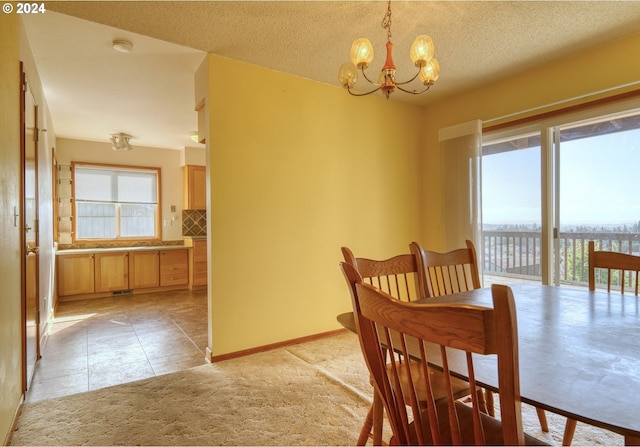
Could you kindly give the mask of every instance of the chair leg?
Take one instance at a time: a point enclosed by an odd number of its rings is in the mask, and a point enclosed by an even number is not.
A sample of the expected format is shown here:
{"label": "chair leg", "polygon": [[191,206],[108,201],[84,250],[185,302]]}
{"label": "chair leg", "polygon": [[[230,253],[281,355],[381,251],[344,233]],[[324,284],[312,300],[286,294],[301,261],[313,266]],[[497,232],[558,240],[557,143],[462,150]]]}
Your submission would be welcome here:
{"label": "chair leg", "polygon": [[382,440],[383,418],[383,410],[384,408],[382,400],[376,391],[374,392],[373,403],[372,407],[373,435],[373,446],[379,446],[383,445]]}
{"label": "chair leg", "polygon": [[487,389],[485,389],[485,402],[487,413],[488,414],[493,417],[495,416],[495,410],[494,397],[493,392]]}
{"label": "chair leg", "polygon": [[536,410],[540,425],[543,432],[549,432],[549,430],[545,412],[543,409],[536,407]]}
{"label": "chair leg", "polygon": [[486,414],[488,414],[487,407],[487,403],[485,397],[485,390],[481,388],[476,388],[476,394],[477,404],[480,411]]}
{"label": "chair leg", "polygon": [[373,422],[373,415],[374,409],[373,404],[368,412],[360,432],[357,442],[356,446],[365,446],[371,433]]}
{"label": "chair leg", "polygon": [[370,436],[373,440],[373,445],[378,446],[382,445],[383,413],[383,404],[377,392],[374,391],[373,402],[368,412],[358,437],[356,446],[365,446]]}
{"label": "chair leg", "polygon": [[564,446],[570,446],[574,435],[577,424],[577,420],[570,419],[568,418],[566,423],[562,444]]}

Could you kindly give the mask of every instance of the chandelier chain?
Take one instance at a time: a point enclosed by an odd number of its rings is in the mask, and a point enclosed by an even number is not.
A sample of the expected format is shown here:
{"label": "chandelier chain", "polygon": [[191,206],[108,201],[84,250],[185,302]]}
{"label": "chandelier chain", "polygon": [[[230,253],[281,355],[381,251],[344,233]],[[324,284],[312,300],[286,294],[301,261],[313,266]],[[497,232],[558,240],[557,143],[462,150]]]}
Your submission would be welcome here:
{"label": "chandelier chain", "polygon": [[390,42],[391,40],[392,35],[391,30],[391,14],[392,16],[391,7],[391,0],[388,0],[388,6],[387,11],[383,19],[382,20],[381,25],[383,28],[387,30],[387,41]]}

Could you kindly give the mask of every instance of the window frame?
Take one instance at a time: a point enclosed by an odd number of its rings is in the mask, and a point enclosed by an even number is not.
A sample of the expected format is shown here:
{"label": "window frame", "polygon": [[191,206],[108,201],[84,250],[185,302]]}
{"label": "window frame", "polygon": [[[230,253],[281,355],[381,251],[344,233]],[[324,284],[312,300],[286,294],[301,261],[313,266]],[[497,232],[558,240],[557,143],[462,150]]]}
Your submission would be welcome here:
{"label": "window frame", "polygon": [[[72,202],[71,206],[72,218],[72,243],[78,244],[121,241],[132,242],[141,242],[158,241],[162,240],[161,203],[161,167],[156,167],[129,165],[112,164],[72,161],[71,166],[72,190]],[[77,238],[77,224],[78,224],[76,200],[76,183],[75,179],[76,171],[76,167],[88,167],[96,169],[131,171],[147,171],[156,175],[156,189],[157,193],[156,202],[156,207],[154,219],[154,236],[150,236],[146,237],[142,236],[126,237],[120,235],[121,221],[121,215],[120,208],[122,204],[116,201],[116,229],[117,233],[115,238]]]}

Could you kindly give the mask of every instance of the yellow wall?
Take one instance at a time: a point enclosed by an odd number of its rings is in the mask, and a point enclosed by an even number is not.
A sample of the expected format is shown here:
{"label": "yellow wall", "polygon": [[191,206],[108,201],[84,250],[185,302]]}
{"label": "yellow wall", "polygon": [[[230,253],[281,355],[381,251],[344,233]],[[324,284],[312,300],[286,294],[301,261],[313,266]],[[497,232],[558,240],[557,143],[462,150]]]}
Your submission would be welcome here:
{"label": "yellow wall", "polygon": [[0,136],[0,165],[1,169],[0,182],[0,215],[3,221],[0,230],[0,284],[2,284],[2,295],[0,303],[0,441],[6,442],[10,433],[11,423],[22,395],[21,354],[22,339],[21,332],[21,310],[20,281],[15,280],[20,277],[20,234],[18,226],[13,225],[13,207],[19,207],[20,149],[20,116],[19,20],[17,15],[1,14],[0,19]]}
{"label": "yellow wall", "polygon": [[[640,33],[530,71],[503,81],[435,103],[426,108],[423,122],[424,136],[423,179],[422,190],[425,215],[430,217],[425,222],[422,238],[425,247],[436,250],[442,250],[441,189],[440,153],[438,139],[438,129],[475,119],[488,120],[609,89],[640,81]],[[609,92],[542,109],[546,111],[613,94]],[[627,87],[616,89],[615,94],[631,88]],[[446,77],[446,71],[443,67],[442,78]]]}
{"label": "yellow wall", "polygon": [[208,140],[211,193],[209,208],[212,275],[210,279],[212,339],[213,356],[337,329],[336,314],[350,309],[348,290],[338,268],[341,245],[350,246],[356,254],[369,257],[382,257],[408,251],[408,244],[419,235],[419,186],[420,168],[417,162],[421,145],[421,109],[388,101],[381,97],[352,98],[342,89],[215,56],[209,56],[209,136]]}

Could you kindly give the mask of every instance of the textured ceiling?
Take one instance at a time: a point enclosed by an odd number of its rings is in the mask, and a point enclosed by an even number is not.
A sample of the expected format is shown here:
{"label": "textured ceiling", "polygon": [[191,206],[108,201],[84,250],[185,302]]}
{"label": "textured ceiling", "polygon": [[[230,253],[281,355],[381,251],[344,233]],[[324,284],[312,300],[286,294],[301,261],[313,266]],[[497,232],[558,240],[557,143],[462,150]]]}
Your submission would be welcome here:
{"label": "textured ceiling", "polygon": [[[115,2],[93,1],[47,2],[47,9],[63,13],[24,18],[25,24],[47,94],[66,98],[81,97],[86,106],[80,118],[75,110],[76,127],[88,127],[84,119],[107,123],[115,118],[99,114],[109,101],[120,104],[120,120],[131,123],[130,132],[144,142],[152,140],[142,133],[142,119],[153,121],[159,138],[172,115],[160,116],[163,110],[183,100],[189,105],[187,125],[195,126],[193,107],[193,72],[207,52],[232,58],[336,86],[338,67],[348,59],[351,42],[358,37],[369,37],[377,54],[371,69],[379,70],[383,62],[386,33],[379,25],[386,11],[386,1],[273,1],[197,1],[189,2],[155,1]],[[428,93],[417,97],[396,92],[391,98],[420,105],[515,74],[640,30],[640,1],[545,1],[541,2],[519,1],[393,1],[392,25],[395,60],[399,81],[413,76],[414,70],[408,58],[408,50],[415,35],[428,34],[433,38],[441,68],[441,78]],[[50,106],[57,133],[74,138],[68,124],[62,125],[63,105],[51,97]],[[115,37],[127,37],[135,43],[134,52],[124,55],[115,53],[107,44]],[[167,135],[162,143],[146,144],[174,147],[181,144]],[[127,131],[117,122],[118,131]]]}

